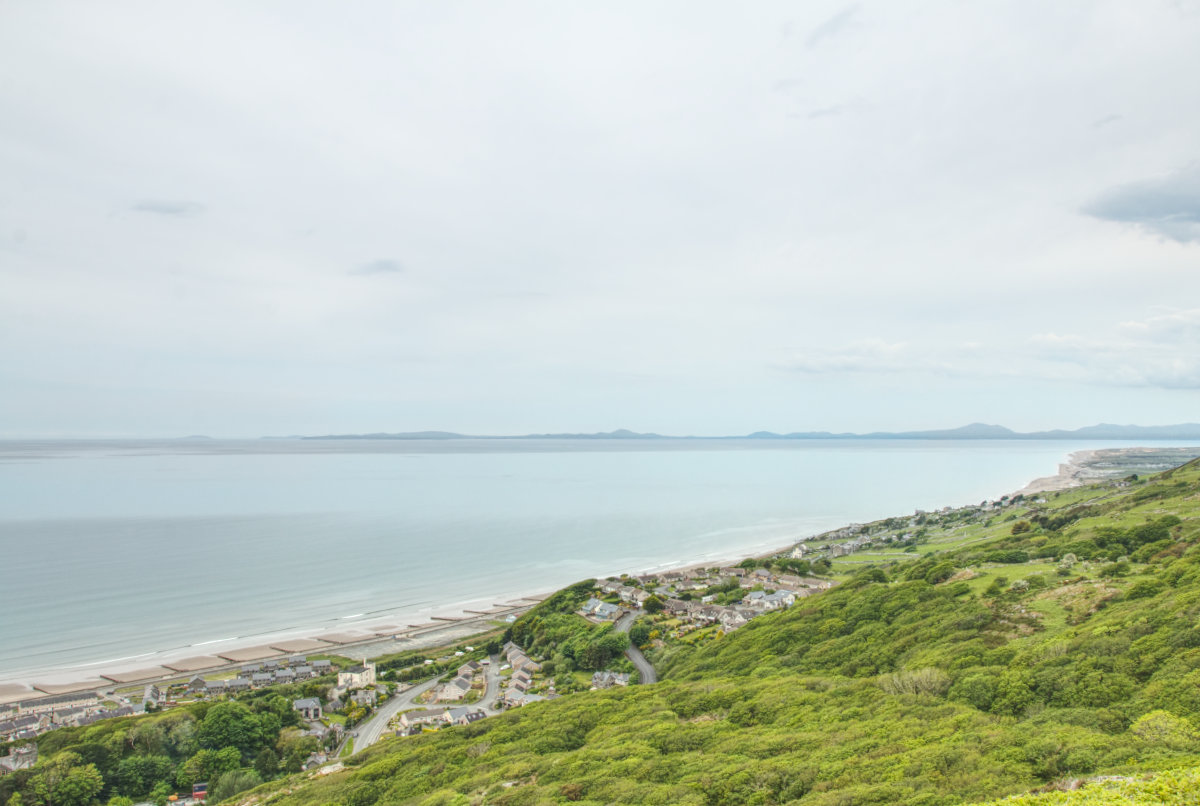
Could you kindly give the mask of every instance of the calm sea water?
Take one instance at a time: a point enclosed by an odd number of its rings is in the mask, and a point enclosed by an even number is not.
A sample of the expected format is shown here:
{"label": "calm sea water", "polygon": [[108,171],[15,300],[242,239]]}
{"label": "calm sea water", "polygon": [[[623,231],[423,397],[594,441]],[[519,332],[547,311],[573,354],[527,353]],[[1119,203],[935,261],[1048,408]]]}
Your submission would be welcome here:
{"label": "calm sea water", "polygon": [[0,442],[0,682],[129,657],[150,666],[166,652],[200,654],[215,641],[290,632],[300,635],[379,624],[411,624],[453,605],[488,603],[559,587],[589,576],[743,555],[852,522],[996,497],[1056,470],[1069,452],[1119,443],[892,441],[757,442],[753,441],[589,442],[538,441],[374,442],[255,441]]}

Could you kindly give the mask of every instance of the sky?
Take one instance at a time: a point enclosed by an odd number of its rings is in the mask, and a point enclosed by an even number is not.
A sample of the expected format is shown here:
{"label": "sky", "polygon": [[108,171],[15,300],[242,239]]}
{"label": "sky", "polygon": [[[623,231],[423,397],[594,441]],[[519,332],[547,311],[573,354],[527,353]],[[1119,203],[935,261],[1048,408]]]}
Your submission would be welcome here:
{"label": "sky", "polygon": [[0,436],[239,436],[438,430],[488,434],[625,429],[673,434],[901,430],[990,422],[1026,431],[1110,423],[1169,424],[1200,418],[1200,0],[1122,2],[605,2],[88,2],[0,0]]}

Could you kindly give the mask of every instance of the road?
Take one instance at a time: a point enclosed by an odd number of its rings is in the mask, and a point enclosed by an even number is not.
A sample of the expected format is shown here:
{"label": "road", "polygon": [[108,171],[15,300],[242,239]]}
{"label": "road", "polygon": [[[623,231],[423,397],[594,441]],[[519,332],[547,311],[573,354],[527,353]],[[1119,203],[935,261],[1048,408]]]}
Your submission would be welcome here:
{"label": "road", "polygon": [[[657,682],[657,675],[654,668],[637,647],[632,645],[624,652],[638,670],[641,684],[652,684]],[[615,629],[621,632],[628,632],[630,628],[640,613],[636,611],[628,611],[618,619],[615,625]]]}
{"label": "road", "polygon": [[381,738],[391,719],[401,711],[424,706],[414,701],[418,696],[436,686],[440,679],[440,675],[399,693],[389,700],[366,721],[354,729],[357,735],[355,739],[355,752],[363,750],[376,742]]}
{"label": "road", "polygon": [[[398,694],[388,701],[373,715],[365,722],[356,728],[355,752],[361,751],[378,741],[383,736],[391,719],[402,711],[426,706],[414,700],[421,695],[437,685],[440,676],[423,682]],[[489,665],[485,667],[486,688],[484,696],[471,707],[482,709],[490,715],[500,713],[493,707],[500,694],[500,661],[498,655],[492,657]]]}

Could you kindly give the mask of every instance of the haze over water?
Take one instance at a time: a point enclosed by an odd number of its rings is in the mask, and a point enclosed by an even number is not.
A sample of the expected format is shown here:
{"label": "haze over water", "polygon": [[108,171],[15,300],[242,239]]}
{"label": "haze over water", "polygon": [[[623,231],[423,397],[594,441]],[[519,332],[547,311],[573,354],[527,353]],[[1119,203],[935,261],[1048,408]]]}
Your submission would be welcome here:
{"label": "haze over water", "polygon": [[1003,441],[554,441],[194,441],[0,442],[0,550],[6,617],[0,620],[0,681],[86,676],[115,658],[146,667],[171,656],[203,654],[225,638],[246,646],[278,634],[307,635],[383,624],[406,625],[465,605],[483,608],[523,594],[545,592],[589,576],[743,556],[851,522],[999,497],[1054,471],[1070,452],[1119,443]]}

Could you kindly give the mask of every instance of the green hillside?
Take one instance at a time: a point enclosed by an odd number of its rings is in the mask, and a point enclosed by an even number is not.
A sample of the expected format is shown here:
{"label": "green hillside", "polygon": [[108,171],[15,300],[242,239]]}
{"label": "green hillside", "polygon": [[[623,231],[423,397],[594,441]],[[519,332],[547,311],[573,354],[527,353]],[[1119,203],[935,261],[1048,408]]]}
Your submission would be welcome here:
{"label": "green hillside", "polygon": [[[970,508],[923,517],[918,539],[834,562],[842,584],[721,636],[715,631],[696,643],[651,641],[645,648],[664,679],[659,684],[571,694],[472,724],[411,738],[386,740],[347,760],[346,769],[326,775],[304,773],[272,782],[239,797],[244,802],[292,805],[616,803],[699,804],[975,804],[1104,775],[1123,777],[1075,791],[1024,795],[1015,803],[1180,803],[1200,800],[1200,512],[1200,465],[1193,463],[1144,482],[1083,488],[986,511]],[[591,590],[583,584],[564,590],[524,616],[511,631],[534,652],[599,664],[619,649],[617,636],[569,614]]]}
{"label": "green hillside", "polygon": [[[255,800],[277,804],[473,803],[850,804],[949,804],[981,802],[1076,777],[1187,770],[1200,764],[1200,518],[1200,467],[1194,463],[1123,489],[1101,486],[1052,495],[1046,503],[1021,504],[971,528],[978,532],[966,541],[956,516],[928,530],[927,554],[889,556],[852,572],[840,586],[697,647],[674,644],[651,652],[665,680],[658,685],[570,695],[474,724],[412,739],[388,740],[353,758],[342,773],[276,783],[255,792]],[[1195,788],[1195,773],[1177,771],[1168,779]],[[1073,793],[1089,804],[1116,791]]]}

